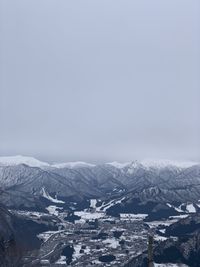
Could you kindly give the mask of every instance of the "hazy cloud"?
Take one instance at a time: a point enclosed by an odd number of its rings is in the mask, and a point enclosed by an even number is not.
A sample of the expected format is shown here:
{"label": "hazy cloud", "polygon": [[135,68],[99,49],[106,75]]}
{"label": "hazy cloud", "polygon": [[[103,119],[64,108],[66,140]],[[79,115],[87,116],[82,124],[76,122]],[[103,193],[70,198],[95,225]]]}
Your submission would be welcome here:
{"label": "hazy cloud", "polygon": [[40,158],[54,161],[61,160],[86,160],[90,161],[107,160],[127,160],[150,157],[159,158],[200,160],[200,120],[200,102],[200,4],[198,0],[134,1],[103,0],[99,1],[31,0],[2,0],[0,6],[0,110],[0,154],[5,155],[21,154],[32,155]]}

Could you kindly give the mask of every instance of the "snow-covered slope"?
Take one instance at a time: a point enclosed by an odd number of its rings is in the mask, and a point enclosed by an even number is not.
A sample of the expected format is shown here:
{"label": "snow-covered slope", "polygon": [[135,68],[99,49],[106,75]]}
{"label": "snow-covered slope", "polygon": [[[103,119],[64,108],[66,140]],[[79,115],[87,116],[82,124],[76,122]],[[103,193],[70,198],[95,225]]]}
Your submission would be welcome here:
{"label": "snow-covered slope", "polygon": [[46,192],[44,187],[43,186],[41,192],[43,197],[49,200],[54,203],[66,203],[64,201],[60,200],[59,200],[56,198],[51,197],[48,192]]}
{"label": "snow-covered slope", "polygon": [[49,164],[45,162],[40,161],[32,157],[18,155],[16,156],[12,156],[0,157],[0,166],[13,166],[23,164],[25,164],[31,167],[45,167],[49,166]]}

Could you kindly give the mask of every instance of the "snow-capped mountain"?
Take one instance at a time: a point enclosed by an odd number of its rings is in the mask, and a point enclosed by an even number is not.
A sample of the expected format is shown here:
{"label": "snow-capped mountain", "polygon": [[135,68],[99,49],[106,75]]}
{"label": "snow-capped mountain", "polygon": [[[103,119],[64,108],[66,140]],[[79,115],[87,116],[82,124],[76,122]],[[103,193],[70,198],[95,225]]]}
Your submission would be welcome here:
{"label": "snow-capped mountain", "polygon": [[78,162],[72,162],[62,163],[52,164],[51,167],[56,168],[71,168],[69,169],[78,168],[89,167],[93,167],[96,165],[80,161],[76,161]]}
{"label": "snow-capped mountain", "polygon": [[[49,164],[30,157],[17,156],[15,157],[0,157],[0,188],[2,192],[0,196],[0,201],[11,206],[29,206],[34,205],[41,206],[41,200],[50,201],[57,199],[63,202],[70,198],[74,200],[81,201],[86,198],[112,198],[116,196],[125,196],[123,203],[133,203],[135,199],[139,199],[143,202],[148,201],[153,201],[167,203],[171,203],[171,201],[177,201],[183,204],[190,200],[193,204],[200,199],[200,165],[195,162],[190,162],[184,163],[168,161],[134,161],[127,163],[119,163],[115,162],[95,165],[82,162],[75,162],[59,164]],[[124,209],[122,204],[122,210]]]}
{"label": "snow-capped mountain", "polygon": [[[40,167],[65,168],[69,168],[71,169],[76,168],[91,167],[95,167],[96,165],[89,163],[81,161],[70,162],[58,163],[51,164],[46,162],[41,161],[32,157],[26,156],[18,155],[16,156],[10,156],[0,157],[0,166],[13,166],[23,164],[27,165],[31,167]],[[187,168],[199,164],[198,162],[190,161],[182,161],[162,160],[158,159],[160,160],[145,159],[140,161],[136,160],[129,162],[122,163],[117,161],[106,163],[105,162],[105,165],[109,165],[114,167],[118,169],[132,168],[133,169],[140,167],[147,168],[156,168],[160,169],[165,168],[169,166],[171,166],[179,168]],[[100,165],[104,165],[104,164],[100,164]]]}
{"label": "snow-capped mountain", "polygon": [[196,165],[200,164],[199,163],[194,161],[176,161],[170,160],[164,159],[166,160],[160,159],[145,159],[140,162],[140,163],[147,168],[152,168],[150,167],[159,168],[164,168],[170,166],[176,167],[179,168],[187,168]]}
{"label": "snow-capped mountain", "polygon": [[16,156],[12,156],[0,157],[0,166],[13,166],[23,164],[27,165],[31,167],[48,167],[49,165],[48,163],[40,161],[32,157],[18,155]]}
{"label": "snow-capped mountain", "polygon": [[150,159],[145,159],[140,161],[136,160],[135,161],[122,163],[114,161],[115,162],[105,163],[119,169],[121,169],[129,167],[129,169],[132,168],[132,169],[140,167],[147,168],[155,168],[160,169],[165,168],[170,166],[172,167],[183,168],[187,168],[196,165],[200,164],[199,163],[194,161],[182,161],[164,160],[160,159],[156,160]]}
{"label": "snow-capped mountain", "polygon": [[15,155],[17,156],[10,156],[0,157],[0,166],[14,166],[22,164],[24,164],[31,167],[37,167],[44,168],[42,167],[61,168],[68,168],[72,169],[75,168],[90,167],[94,167],[95,165],[93,164],[80,161],[73,162],[59,163],[49,164],[51,163],[44,162],[32,157],[19,155]]}

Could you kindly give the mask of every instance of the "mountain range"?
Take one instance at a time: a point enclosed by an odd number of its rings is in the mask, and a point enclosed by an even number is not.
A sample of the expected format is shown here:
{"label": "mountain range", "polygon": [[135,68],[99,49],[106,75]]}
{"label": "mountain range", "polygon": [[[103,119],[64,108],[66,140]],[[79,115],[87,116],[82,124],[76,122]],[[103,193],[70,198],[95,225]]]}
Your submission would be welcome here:
{"label": "mountain range", "polygon": [[93,198],[98,199],[100,205],[109,205],[107,211],[117,215],[120,212],[140,212],[150,208],[153,209],[158,203],[165,206],[165,209],[173,209],[176,213],[181,211],[180,205],[186,209],[188,203],[193,203],[195,209],[199,209],[200,189],[200,164],[195,162],[176,162],[167,160],[161,161],[154,161],[150,160],[140,161],[135,161],[127,163],[119,163],[115,162],[96,165],[82,162],[78,162],[49,164],[30,157],[16,156],[14,157],[0,157],[0,202],[7,205],[8,207],[17,208],[44,210],[46,206],[56,201],[63,205],[70,206],[72,202],[82,203]]}

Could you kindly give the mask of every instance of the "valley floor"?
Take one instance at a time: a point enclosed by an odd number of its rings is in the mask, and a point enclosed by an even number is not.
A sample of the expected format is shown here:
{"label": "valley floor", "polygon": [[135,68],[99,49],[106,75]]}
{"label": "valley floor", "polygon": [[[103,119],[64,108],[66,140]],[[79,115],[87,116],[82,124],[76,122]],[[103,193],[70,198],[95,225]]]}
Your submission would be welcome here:
{"label": "valley floor", "polygon": [[[75,220],[72,222],[67,221],[68,212],[53,204],[47,208],[49,214],[38,212],[12,210],[11,212],[20,216],[31,219],[39,223],[44,223],[47,218],[47,223],[51,223],[59,229],[55,231],[48,231],[38,234],[38,237],[42,242],[40,249],[31,252],[24,256],[22,262],[22,266],[26,267],[31,266],[67,266],[67,265],[80,267],[93,266],[101,267],[102,266],[120,266],[129,262],[129,260],[139,255],[143,252],[147,250],[147,241],[149,232],[154,232],[154,237],[155,243],[162,241],[166,239],[163,235],[167,226],[179,220],[181,216],[172,217],[164,221],[145,222],[146,214],[120,214],[119,218],[106,215],[106,212],[94,207],[79,211],[74,211]],[[160,267],[161,265],[156,265]]]}

